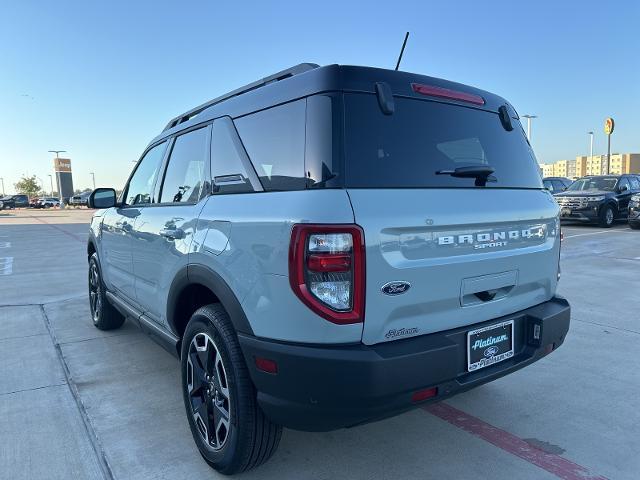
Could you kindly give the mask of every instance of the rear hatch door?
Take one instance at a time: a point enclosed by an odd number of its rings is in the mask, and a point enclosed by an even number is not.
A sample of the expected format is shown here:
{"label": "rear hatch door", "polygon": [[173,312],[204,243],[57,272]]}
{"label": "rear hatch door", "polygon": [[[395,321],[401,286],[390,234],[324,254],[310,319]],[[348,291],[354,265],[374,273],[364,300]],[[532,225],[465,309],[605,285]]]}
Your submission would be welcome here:
{"label": "rear hatch door", "polygon": [[[373,344],[470,325],[513,313],[551,299],[556,289],[559,252],[558,206],[548,192],[543,189],[537,163],[514,111],[510,130],[498,112],[485,108],[420,99],[395,98],[395,111],[391,115],[382,112],[375,94],[349,93],[344,95],[345,117],[345,182],[351,201],[356,222],[364,229],[366,249],[366,304],[363,343]],[[481,176],[458,176],[459,166],[485,170]]]}

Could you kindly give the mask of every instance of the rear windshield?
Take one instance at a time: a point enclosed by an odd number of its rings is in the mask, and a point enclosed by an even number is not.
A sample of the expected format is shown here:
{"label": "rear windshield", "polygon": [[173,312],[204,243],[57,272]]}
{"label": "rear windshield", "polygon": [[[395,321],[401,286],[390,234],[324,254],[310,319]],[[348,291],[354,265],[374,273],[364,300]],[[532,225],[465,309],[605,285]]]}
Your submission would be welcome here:
{"label": "rear windshield", "polygon": [[375,94],[344,94],[345,118],[345,186],[355,188],[405,188],[450,187],[477,188],[475,178],[458,178],[450,175],[435,173],[467,166],[491,166],[495,171],[486,184],[486,188],[543,188],[535,157],[517,120],[513,120],[514,130],[508,131],[503,127],[498,114],[474,108],[423,100],[395,98],[395,113],[388,115],[382,114]]}

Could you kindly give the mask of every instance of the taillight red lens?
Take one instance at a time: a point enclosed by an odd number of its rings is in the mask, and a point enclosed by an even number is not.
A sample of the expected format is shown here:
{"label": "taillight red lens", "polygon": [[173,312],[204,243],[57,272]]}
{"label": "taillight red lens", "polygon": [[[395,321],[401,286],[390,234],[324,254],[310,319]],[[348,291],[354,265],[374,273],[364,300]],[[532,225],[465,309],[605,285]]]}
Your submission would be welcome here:
{"label": "taillight red lens", "polygon": [[475,104],[478,105],[484,105],[485,101],[483,97],[470,93],[429,85],[412,83],[411,85],[414,92],[421,94],[426,95],[457,100]]}
{"label": "taillight red lens", "polygon": [[307,257],[307,265],[309,270],[320,272],[336,272],[349,271],[351,266],[351,256],[342,254],[312,254]]}
{"label": "taillight red lens", "polygon": [[293,226],[289,256],[289,272],[290,284],[295,294],[312,310],[329,321],[340,324],[362,323],[364,314],[365,270],[365,256],[364,235],[362,229],[356,225],[320,225],[298,224]]}

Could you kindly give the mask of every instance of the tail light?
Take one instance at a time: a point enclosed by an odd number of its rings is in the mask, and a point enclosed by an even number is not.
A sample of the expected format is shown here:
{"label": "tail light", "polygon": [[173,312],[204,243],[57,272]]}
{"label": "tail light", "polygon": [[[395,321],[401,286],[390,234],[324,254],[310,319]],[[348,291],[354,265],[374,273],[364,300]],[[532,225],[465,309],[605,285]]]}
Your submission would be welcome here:
{"label": "tail light", "polygon": [[362,229],[356,225],[320,225],[298,224],[293,226],[289,255],[289,275],[291,287],[296,295],[313,311],[327,320],[337,324],[350,324],[363,322],[364,314],[365,268],[365,258],[364,235]]}
{"label": "tail light", "polygon": [[559,230],[560,243],[558,251],[558,262],[557,277],[557,281],[559,281],[561,277],[561,266],[560,262],[561,252],[562,243],[564,240],[564,235],[561,226],[559,217],[557,217],[556,220],[557,230]]}

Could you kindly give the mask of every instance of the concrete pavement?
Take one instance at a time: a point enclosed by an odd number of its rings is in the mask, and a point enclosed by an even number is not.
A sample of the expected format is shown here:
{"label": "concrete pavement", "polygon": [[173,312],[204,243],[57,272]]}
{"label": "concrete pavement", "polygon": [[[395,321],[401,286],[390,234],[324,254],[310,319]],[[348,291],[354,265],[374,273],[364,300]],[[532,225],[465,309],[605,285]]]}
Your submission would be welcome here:
{"label": "concrete pavement", "polygon": [[[329,433],[305,433],[285,430],[279,451],[269,463],[238,478],[318,479],[341,478],[366,479],[435,478],[476,479],[636,479],[640,470],[640,414],[636,406],[640,393],[640,361],[638,355],[640,296],[640,234],[621,224],[610,230],[581,226],[565,226],[560,293],[568,297],[573,307],[572,327],[564,345],[545,359],[514,374],[443,402],[443,410],[419,409],[382,422]],[[85,293],[87,212],[22,212],[20,218],[0,218],[0,240],[11,244],[0,250],[0,257],[13,257],[13,272],[0,278],[0,478],[78,478],[97,479],[220,478],[200,457],[192,441],[182,405],[178,362],[128,322],[119,330],[105,333],[92,328]]]}

